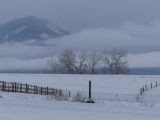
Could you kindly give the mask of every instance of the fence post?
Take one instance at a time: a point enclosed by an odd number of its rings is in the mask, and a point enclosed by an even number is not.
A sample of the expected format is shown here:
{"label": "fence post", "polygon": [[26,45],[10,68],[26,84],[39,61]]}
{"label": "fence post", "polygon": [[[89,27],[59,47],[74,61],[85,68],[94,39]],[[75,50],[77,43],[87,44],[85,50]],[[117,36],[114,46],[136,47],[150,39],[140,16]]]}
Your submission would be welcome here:
{"label": "fence post", "polygon": [[157,86],[157,80],[156,82],[156,88]]}
{"label": "fence post", "polygon": [[89,81],[89,100],[91,97],[91,81]]}
{"label": "fence post", "polygon": [[28,93],[28,85],[26,83],[26,93]]}
{"label": "fence post", "polygon": [[2,90],[3,92],[5,88],[3,87],[5,87],[4,82],[3,80],[2,85]]}
{"label": "fence post", "polygon": [[38,94],[38,87],[36,85],[36,94]]}
{"label": "fence post", "polygon": [[147,85],[145,83],[145,91],[147,91]]}
{"label": "fence post", "polygon": [[6,82],[4,82],[4,91],[6,91]]}
{"label": "fence post", "polygon": [[15,81],[15,94],[17,91],[17,85]]}
{"label": "fence post", "polygon": [[12,92],[14,92],[14,83],[12,83]]}
{"label": "fence post", "polygon": [[48,85],[47,87],[47,96],[48,94]]}
{"label": "fence post", "polygon": [[142,95],[142,88],[140,88],[140,95]]}
{"label": "fence post", "polygon": [[59,93],[61,97],[62,95],[62,90],[60,88]]}
{"label": "fence post", "polygon": [[41,95],[43,92],[43,90],[41,86]]}
{"label": "fence post", "polygon": [[152,81],[151,83],[151,90],[152,88]]}
{"label": "fence post", "polygon": [[20,93],[22,93],[22,84],[20,84]]}
{"label": "fence post", "polygon": [[57,89],[55,89],[55,95],[57,95]]}
{"label": "fence post", "polygon": [[71,96],[71,92],[69,90],[69,98]]}
{"label": "fence post", "polygon": [[34,91],[33,93],[35,94],[35,85],[34,88],[33,92]]}
{"label": "fence post", "polygon": [[54,88],[52,88],[52,96],[54,93]]}

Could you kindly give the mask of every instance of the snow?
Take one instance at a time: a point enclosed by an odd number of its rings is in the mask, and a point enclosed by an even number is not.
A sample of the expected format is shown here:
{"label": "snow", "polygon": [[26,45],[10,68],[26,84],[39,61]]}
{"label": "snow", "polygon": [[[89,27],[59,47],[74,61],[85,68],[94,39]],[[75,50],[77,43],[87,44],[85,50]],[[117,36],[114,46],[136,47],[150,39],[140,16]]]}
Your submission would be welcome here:
{"label": "snow", "polygon": [[12,32],[17,33],[18,33],[27,28],[29,26],[23,26],[19,28],[18,28]]}
{"label": "snow", "polygon": [[51,23],[53,22],[49,22],[47,25],[47,27],[56,33],[56,34],[61,35],[66,35],[65,31],[62,31],[64,30],[58,27],[60,26],[56,26],[58,25]]}
{"label": "snow", "polygon": [[50,39],[51,37],[46,33],[44,33],[40,35],[41,38],[46,39]]}
{"label": "snow", "polygon": [[92,98],[97,102],[93,104],[82,103],[67,101],[57,101],[48,97],[44,95],[34,95],[15,93],[10,93],[0,92],[0,110],[1,120],[21,120],[19,119],[28,120],[49,120],[53,119],[60,120],[67,120],[71,119],[78,120],[86,119],[91,120],[107,120],[105,119],[112,120],[159,120],[160,116],[159,112],[160,108],[160,86],[156,88],[151,89],[147,91],[141,96],[139,96],[139,102],[136,98],[139,93],[139,89],[146,84],[148,85],[152,82],[154,87],[156,81],[160,84],[160,76],[149,76],[125,75],[127,76],[120,75],[116,76],[108,75],[63,75],[41,74],[0,74],[0,80],[3,81],[18,82],[25,83],[42,86],[46,86],[58,88],[65,90],[66,89],[71,90],[71,97],[77,92],[75,91],[80,91],[88,97],[88,81],[90,80],[92,83]]}

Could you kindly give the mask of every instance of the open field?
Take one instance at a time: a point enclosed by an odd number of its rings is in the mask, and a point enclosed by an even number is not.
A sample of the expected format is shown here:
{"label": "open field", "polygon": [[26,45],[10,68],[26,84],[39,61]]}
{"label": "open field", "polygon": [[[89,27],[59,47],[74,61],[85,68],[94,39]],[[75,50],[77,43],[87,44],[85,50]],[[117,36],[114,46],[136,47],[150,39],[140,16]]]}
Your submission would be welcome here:
{"label": "open field", "polygon": [[[132,120],[159,120],[160,116],[159,112],[160,108],[160,87],[154,88],[147,91],[141,96],[137,96],[140,92],[140,88],[146,84],[150,87],[151,81],[154,87],[156,82],[160,83],[160,76],[143,76],[125,75],[127,76],[120,75],[116,76],[106,75],[63,75],[41,74],[0,74],[0,81],[4,81],[25,83],[33,85],[44,86],[52,87],[71,91],[71,98],[66,101],[57,101],[45,95],[24,94],[18,93],[10,93],[0,92],[0,114],[2,120],[22,120],[20,119],[27,120],[49,120],[53,119],[60,120],[67,120],[72,119],[79,120],[83,119],[102,120],[110,119],[108,120],[125,120],[123,119]],[[82,93],[86,97],[88,97],[88,83],[89,79],[92,83],[92,98],[97,102],[94,104],[90,104],[75,102],[70,102],[72,98],[76,93],[78,91]]]}

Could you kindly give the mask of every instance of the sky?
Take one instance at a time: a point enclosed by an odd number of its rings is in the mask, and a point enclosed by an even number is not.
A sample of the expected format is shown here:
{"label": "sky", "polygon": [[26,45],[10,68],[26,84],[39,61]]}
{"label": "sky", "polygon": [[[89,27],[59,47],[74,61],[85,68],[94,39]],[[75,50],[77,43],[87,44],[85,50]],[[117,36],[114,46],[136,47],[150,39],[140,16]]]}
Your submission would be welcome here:
{"label": "sky", "polygon": [[160,67],[160,64],[158,60],[160,57],[160,33],[159,35],[160,27],[160,13],[159,15],[160,7],[160,0],[94,0],[0,0],[0,24],[2,24],[15,19],[28,16],[35,16],[44,19],[48,19],[53,22],[59,22],[76,26],[83,26],[83,30],[74,34],[69,35],[58,39],[46,41],[46,46],[28,46],[20,43],[11,45],[7,43],[0,45],[0,69],[21,69],[25,68],[29,69],[32,68],[36,69],[45,68],[47,59],[51,56],[54,56],[61,52],[64,49],[69,48],[73,49],[78,52],[84,50],[88,51],[95,50],[100,51],[103,49],[112,50],[110,49],[122,48],[127,49],[129,54],[128,59],[130,67]]}

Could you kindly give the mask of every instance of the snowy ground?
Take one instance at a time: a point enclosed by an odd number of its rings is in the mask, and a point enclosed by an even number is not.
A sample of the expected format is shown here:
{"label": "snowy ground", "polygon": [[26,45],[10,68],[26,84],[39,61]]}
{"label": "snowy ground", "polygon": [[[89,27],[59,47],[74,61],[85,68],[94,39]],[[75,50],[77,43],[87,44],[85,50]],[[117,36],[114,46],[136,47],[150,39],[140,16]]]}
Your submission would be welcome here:
{"label": "snowy ground", "polygon": [[121,76],[99,75],[55,75],[33,74],[0,74],[0,80],[3,81],[18,82],[25,83],[42,86],[46,86],[71,90],[72,98],[77,91],[82,92],[87,98],[88,94],[88,81],[91,80],[92,82],[92,96],[96,102],[95,104],[90,104],[74,102],[64,101],[55,101],[54,99],[50,99],[44,95],[33,95],[13,93],[8,93],[0,92],[0,120],[45,120],[53,120],[51,119],[60,120],[80,120],[84,119],[93,120],[107,120],[105,119],[112,120],[159,120],[160,116],[159,112],[160,110],[160,87],[155,88],[147,91],[143,95],[138,98],[136,97],[139,93],[139,89],[146,84],[148,85],[152,82],[155,87],[155,83],[157,80],[159,85],[160,81],[160,76]]}

